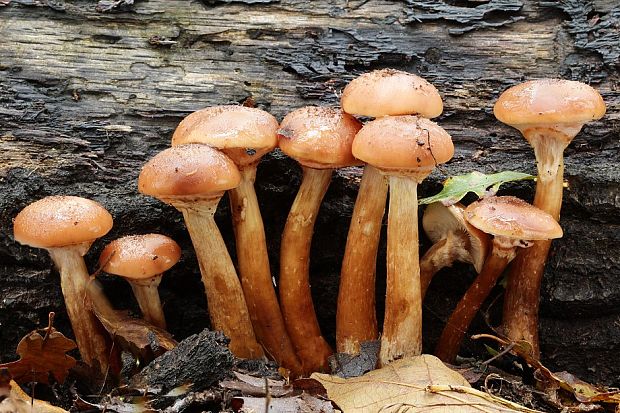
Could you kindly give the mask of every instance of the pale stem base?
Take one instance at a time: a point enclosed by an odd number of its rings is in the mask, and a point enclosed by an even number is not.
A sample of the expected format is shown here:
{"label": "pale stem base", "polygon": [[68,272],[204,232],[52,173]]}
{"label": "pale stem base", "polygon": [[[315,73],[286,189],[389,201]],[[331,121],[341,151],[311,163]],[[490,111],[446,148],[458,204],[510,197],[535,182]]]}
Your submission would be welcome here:
{"label": "pale stem base", "polygon": [[332,173],[331,169],[322,170],[305,167],[302,183],[289,213],[282,237],[280,261],[280,296],[282,309],[286,326],[292,340],[305,372],[326,371],[328,367],[327,358],[332,354],[332,350],[321,334],[312,299],[309,278],[309,267],[311,243],[316,219],[322,200],[329,185]]}
{"label": "pale stem base", "polygon": [[274,359],[279,365],[289,369],[295,374],[300,374],[301,366],[286,328],[272,281],[266,242],[265,232],[254,185],[256,174],[256,164],[241,168],[241,181],[238,187],[229,191],[229,195],[235,233],[238,264],[242,287],[252,323],[258,341],[263,345],[268,356]]}
{"label": "pale stem base", "polygon": [[337,309],[336,340],[338,353],[358,354],[360,350],[360,343],[365,341],[376,340],[378,336],[378,331],[375,304],[375,286],[376,260],[380,237],[381,226],[384,213],[388,189],[387,179],[374,167],[367,165],[364,170],[350,224],[341,272]]}

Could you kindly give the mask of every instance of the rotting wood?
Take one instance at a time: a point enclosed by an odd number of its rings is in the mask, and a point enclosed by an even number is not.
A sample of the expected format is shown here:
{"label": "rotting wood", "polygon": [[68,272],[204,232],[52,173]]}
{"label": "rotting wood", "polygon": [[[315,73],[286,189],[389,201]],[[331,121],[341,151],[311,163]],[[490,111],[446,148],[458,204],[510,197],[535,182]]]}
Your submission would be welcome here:
{"label": "rotting wood", "polygon": [[[100,13],[93,1],[3,0],[0,9],[0,308],[0,358],[10,360],[20,337],[45,322],[49,310],[58,312],[58,329],[69,334],[57,277],[45,254],[13,243],[11,220],[29,202],[50,194],[75,194],[101,201],[116,218],[115,228],[85,257],[92,271],[102,246],[114,238],[131,233],[162,232],[178,241],[184,250],[183,260],[161,284],[161,295],[170,328],[179,340],[208,325],[197,266],[180,214],[165,205],[137,194],[136,181],[141,164],[168,145],[173,129],[183,116],[203,106],[240,102],[251,96],[259,106],[280,118],[290,110],[308,104],[336,104],[341,87],[358,74],[375,68],[394,67],[420,74],[437,86],[445,101],[445,112],[437,121],[453,135],[457,152],[453,161],[432,175],[420,189],[422,197],[435,192],[445,175],[478,170],[484,172],[512,169],[531,173],[536,171],[532,151],[517,131],[502,125],[492,117],[492,104],[504,89],[527,78],[562,77],[585,81],[600,90],[608,105],[608,115],[582,130],[566,153],[567,188],[561,217],[566,236],[554,245],[544,284],[541,321],[544,362],[557,369],[567,369],[585,379],[619,385],[620,369],[616,357],[620,341],[620,237],[620,171],[617,167],[620,156],[620,101],[617,48],[613,48],[620,7],[615,0],[542,2],[528,0],[411,2],[350,0],[281,1],[250,5],[243,2],[190,2],[179,0],[136,1],[129,9]],[[318,218],[312,264],[312,287],[323,330],[333,342],[337,278],[360,171],[354,168],[336,174]],[[258,196],[263,208],[273,274],[277,274],[279,238],[301,174],[295,165],[278,154],[269,157],[258,167]],[[475,274],[463,266],[439,274],[426,299],[425,340],[430,350],[450,310]],[[454,7],[482,8],[501,3],[514,5],[466,22],[440,16],[436,10],[455,11]],[[130,301],[130,288],[120,280],[103,280],[116,305],[125,308]],[[512,185],[507,192],[532,200],[533,184]],[[225,208],[216,216],[232,248],[232,229]],[[385,257],[380,255],[377,276],[381,295]],[[411,17],[422,13],[431,17],[416,20]]]}

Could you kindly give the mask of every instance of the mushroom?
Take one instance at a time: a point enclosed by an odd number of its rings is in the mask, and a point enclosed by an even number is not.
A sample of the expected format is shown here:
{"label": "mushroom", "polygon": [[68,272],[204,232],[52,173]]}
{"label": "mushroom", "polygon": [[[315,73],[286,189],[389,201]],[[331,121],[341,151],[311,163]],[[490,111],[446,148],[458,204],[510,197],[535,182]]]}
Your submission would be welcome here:
{"label": "mushroom", "polygon": [[299,162],[303,170],[302,182],[288,216],[282,237],[280,263],[280,296],[283,314],[290,335],[305,372],[327,370],[327,359],[332,353],[332,349],[322,336],[312,301],[309,279],[309,256],[315,221],[323,198],[331,180],[332,171],[337,168],[359,164],[351,152],[352,140],[362,125],[352,116],[344,113],[338,109],[318,107],[304,107],[291,112],[284,118],[278,131],[279,145],[282,151]]}
{"label": "mushroom", "polygon": [[[375,283],[376,259],[388,188],[387,180],[377,169],[370,165],[366,165],[362,177],[350,224],[341,271],[336,320],[336,345],[338,353],[358,354],[360,350],[360,343],[378,339],[378,332],[375,305]],[[434,86],[414,74],[391,69],[384,69],[363,74],[349,83],[342,92],[341,105],[344,112],[360,116],[379,117],[393,115],[418,115],[430,118],[440,115],[443,108],[441,98]]]}
{"label": "mushroom", "polygon": [[286,328],[273,285],[263,223],[254,186],[258,164],[262,156],[274,149],[277,144],[277,136],[278,122],[272,115],[259,109],[240,106],[219,106],[202,109],[189,115],[179,124],[172,138],[172,145],[191,143],[202,143],[218,149],[230,157],[240,170],[241,180],[238,186],[229,190],[229,195],[235,233],[239,274],[253,327],[258,340],[265,348],[267,354],[273,357],[279,364],[297,373],[301,368]]}
{"label": "mushroom", "polygon": [[121,276],[129,282],[146,321],[162,329],[166,329],[166,323],[158,291],[158,287],[164,272],[173,266],[180,260],[181,250],[177,243],[169,237],[159,234],[147,234],[143,235],[126,236],[113,241],[105,247],[100,256],[99,261],[102,270],[108,273]]}
{"label": "mushroom", "polygon": [[[537,162],[538,175],[534,205],[559,220],[562,201],[564,164],[563,159],[563,152],[585,123],[601,118],[605,112],[605,104],[598,92],[588,85],[575,81],[552,79],[542,79],[523,83],[506,90],[500,97],[494,107],[494,113],[497,119],[519,130],[533,148]],[[511,341],[525,341],[531,344],[535,358],[539,353],[538,330],[538,316],[540,289],[546,260],[551,244],[550,240],[536,241],[533,246],[520,253],[511,265],[504,299],[503,324],[502,329]]]}
{"label": "mushroom", "polygon": [[141,193],[152,196],[175,207],[182,213],[195,249],[207,298],[209,310],[213,328],[224,332],[230,339],[230,349],[238,358],[259,358],[263,356],[263,352],[255,337],[240,282],[229,254],[214,219],[214,213],[224,192],[238,185],[240,181],[240,174],[233,162],[224,154],[206,145],[189,144],[169,148],[156,155],[143,167],[139,177],[138,188]]}
{"label": "mushroom", "polygon": [[486,233],[494,236],[491,251],[485,262],[484,267],[462,298],[448,320],[435,350],[435,355],[445,362],[452,363],[456,357],[463,338],[473,318],[489,294],[509,262],[516,256],[516,247],[525,248],[531,246],[532,241],[558,238],[562,237],[562,229],[551,215],[517,198],[509,196],[485,198],[468,206],[465,211],[465,219],[473,226]]}
{"label": "mushroom", "polygon": [[89,274],[83,258],[94,241],[107,233],[112,228],[113,222],[112,216],[97,202],[84,198],[72,196],[50,196],[32,203],[24,208],[14,219],[14,237],[17,242],[33,247],[46,249],[60,274],[62,291],[68,315],[82,360],[92,368],[101,377],[105,377],[111,364],[111,340],[92,311],[84,305],[88,295]]}
{"label": "mushroom", "polygon": [[389,177],[390,199],[388,216],[387,253],[387,284],[384,325],[379,360],[382,365],[403,357],[420,355],[422,347],[422,330],[418,227],[417,185],[439,164],[447,162],[453,156],[454,148],[449,134],[439,126],[430,120],[413,116],[381,117],[366,124],[358,133],[353,144],[353,155],[378,169]]}
{"label": "mushroom", "polygon": [[423,214],[422,223],[425,233],[434,244],[423,256],[420,261],[421,294],[423,299],[435,273],[445,267],[450,266],[456,261],[472,264],[477,272],[480,273],[489,249],[490,240],[488,235],[467,223],[463,215],[465,207],[459,203],[447,206],[438,201],[427,206]]}

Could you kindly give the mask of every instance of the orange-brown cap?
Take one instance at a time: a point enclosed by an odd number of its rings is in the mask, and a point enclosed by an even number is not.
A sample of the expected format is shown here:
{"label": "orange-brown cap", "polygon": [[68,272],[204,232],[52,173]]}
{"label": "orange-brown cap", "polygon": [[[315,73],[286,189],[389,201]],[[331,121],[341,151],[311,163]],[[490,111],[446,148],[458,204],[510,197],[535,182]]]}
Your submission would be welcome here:
{"label": "orange-brown cap", "polygon": [[443,108],[442,99],[435,87],[424,79],[413,74],[392,69],[383,69],[363,74],[349,83],[344,89],[341,100],[342,107],[345,112],[356,115],[375,117],[390,115],[418,115],[424,117],[431,118],[441,115]]}
{"label": "orange-brown cap", "polygon": [[485,198],[469,205],[465,211],[465,217],[470,224],[489,234],[522,240],[548,240],[562,237],[563,232],[559,224],[554,220],[552,216],[520,199],[512,196],[498,196]]}
{"label": "orange-brown cap", "polygon": [[502,93],[494,107],[494,113],[497,119],[520,130],[529,126],[561,124],[581,125],[590,121],[601,118],[605,113],[605,104],[601,96],[594,88],[581,82],[558,79],[542,79],[525,82],[512,87]]}
{"label": "orange-brown cap", "polygon": [[278,127],[278,122],[271,114],[259,109],[240,106],[229,105],[205,108],[189,115],[180,122],[173,135],[172,140],[172,146],[190,143],[202,143],[221,150],[239,165],[246,165],[258,161],[262,156],[275,148],[277,144],[276,134]]}
{"label": "orange-brown cap", "polygon": [[279,145],[280,149],[289,156],[295,159],[304,166],[320,169],[336,168],[362,164],[352,155],[351,148],[354,137],[361,127],[361,123],[352,116],[345,113],[339,109],[333,108],[307,106],[296,110],[288,114],[283,120],[278,131]]}
{"label": "orange-brown cap", "polygon": [[465,251],[458,257],[463,261],[473,264],[477,272],[481,271],[489,249],[490,243],[488,235],[468,223],[464,218],[465,207],[459,203],[447,207],[440,202],[436,202],[428,205],[425,210],[423,215],[422,224],[425,232],[432,242],[436,243],[447,237],[449,233],[462,234],[466,236],[468,241],[464,247]]}
{"label": "orange-brown cap", "polygon": [[454,151],[454,147],[450,136],[445,130],[435,123],[427,119],[413,116],[389,116],[374,120],[366,124],[358,133],[354,141],[352,150],[355,157],[382,170],[407,173],[412,172],[430,172],[436,165],[444,163],[452,158]]}
{"label": "orange-brown cap", "polygon": [[232,160],[219,151],[206,145],[194,144],[188,144],[169,148],[159,153],[145,164],[139,176],[138,185],[139,192],[158,198],[171,199],[175,198],[220,196],[225,191],[236,187],[240,181],[240,173]]}
{"label": "orange-brown cap", "polygon": [[113,222],[112,217],[106,209],[97,202],[84,198],[72,196],[50,196],[32,203],[23,209],[16,217],[14,221],[14,237],[19,243],[38,248],[55,248],[83,243],[92,241],[104,235],[112,228]]}
{"label": "orange-brown cap", "polygon": [[177,243],[169,237],[159,234],[124,236],[109,243],[100,255],[99,262],[105,272],[136,280],[147,279],[165,272],[179,261],[181,254],[181,250]]}

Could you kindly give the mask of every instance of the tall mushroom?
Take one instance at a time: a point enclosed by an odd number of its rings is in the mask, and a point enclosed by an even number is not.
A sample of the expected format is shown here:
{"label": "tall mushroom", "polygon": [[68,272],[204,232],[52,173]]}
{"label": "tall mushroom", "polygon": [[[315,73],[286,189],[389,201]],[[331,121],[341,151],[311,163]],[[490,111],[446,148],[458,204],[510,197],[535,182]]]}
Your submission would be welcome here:
{"label": "tall mushroom", "polygon": [[460,301],[448,320],[435,350],[435,355],[445,362],[452,363],[456,357],[463,338],[471,322],[508,264],[515,256],[517,247],[526,248],[530,246],[532,241],[558,238],[562,237],[562,229],[552,216],[541,210],[517,198],[508,196],[486,198],[469,205],[465,211],[465,217],[469,223],[483,232],[493,235],[493,246],[490,254],[487,258],[482,270]]}
{"label": "tall mushroom", "polygon": [[158,327],[166,330],[166,324],[158,290],[163,273],[176,264],[181,257],[181,250],[177,243],[169,237],[159,234],[140,235],[126,236],[115,240],[108,244],[101,253],[99,260],[102,270],[108,273],[121,276],[129,282],[142,312],[145,320]]}
{"label": "tall mushroom", "polygon": [[332,354],[332,350],[321,334],[313,305],[309,281],[309,256],[315,221],[323,198],[331,180],[332,171],[337,168],[359,164],[351,152],[352,140],[362,125],[352,116],[344,113],[338,109],[318,107],[304,107],[291,112],[284,118],[278,131],[279,145],[282,151],[302,164],[303,174],[302,182],[287,219],[282,238],[280,264],[280,298],[286,325],[305,372],[327,370],[327,358]]}
{"label": "tall mushroom", "polygon": [[272,281],[263,223],[254,186],[258,163],[264,155],[274,149],[277,144],[277,136],[278,122],[272,115],[259,109],[237,106],[219,106],[202,109],[189,115],[179,124],[172,138],[172,145],[191,143],[202,143],[218,149],[230,157],[237,166],[241,174],[241,180],[238,186],[229,190],[229,194],[234,225],[239,273],[247,305],[257,339],[265,348],[267,354],[274,358],[280,365],[290,369],[294,372],[299,372],[300,365],[285,325]]}
{"label": "tall mushroom", "polygon": [[[585,123],[601,118],[605,112],[605,104],[598,92],[588,85],[575,81],[552,79],[543,79],[523,83],[506,90],[500,97],[494,107],[494,113],[497,119],[519,130],[533,148],[537,162],[538,175],[534,205],[559,220],[563,191],[563,173],[564,169],[563,152]],[[539,353],[538,330],[538,316],[540,289],[546,260],[551,244],[550,240],[535,242],[533,246],[519,254],[511,266],[504,298],[503,331],[511,341],[526,341],[530,343],[536,358]]]}
{"label": "tall mushroom", "polygon": [[[370,165],[365,165],[355,205],[351,219],[341,271],[336,321],[336,339],[337,351],[341,353],[354,354],[359,353],[361,342],[377,339],[378,333],[375,304],[375,281],[376,259],[388,188],[387,180],[377,169]],[[349,83],[342,92],[341,105],[344,112],[358,116],[377,117],[396,115],[415,115],[430,118],[440,115],[443,107],[441,98],[435,87],[422,78],[410,73],[389,69],[384,69],[363,74]]]}
{"label": "tall mushroom", "polygon": [[258,358],[263,356],[263,352],[255,337],[241,286],[231,259],[214,219],[214,213],[224,192],[238,185],[240,180],[240,174],[233,162],[224,154],[206,145],[187,144],[170,148],[159,153],[143,167],[139,177],[138,187],[141,193],[155,197],[179,210],[183,215],[195,249],[205,288],[212,325],[214,329],[223,331],[231,340],[229,347],[238,358]]}
{"label": "tall mushroom", "polygon": [[439,126],[430,120],[413,116],[381,117],[366,124],[358,133],[353,144],[353,155],[373,166],[389,177],[390,199],[388,218],[387,262],[387,284],[384,326],[381,340],[380,363],[384,365],[392,361],[408,356],[420,355],[422,347],[422,326],[419,255],[417,185],[430,174],[436,165],[447,162],[453,156],[454,148],[449,134]]}
{"label": "tall mushroom", "polygon": [[94,241],[108,232],[113,226],[112,216],[97,202],[84,198],[72,196],[50,196],[37,201],[27,206],[14,219],[14,237],[17,242],[37,248],[46,249],[60,274],[62,290],[68,315],[82,360],[101,376],[105,377],[111,364],[111,340],[92,311],[85,305],[88,295],[89,274],[83,258]]}
{"label": "tall mushroom", "polygon": [[459,203],[447,206],[438,201],[427,206],[423,214],[422,223],[425,232],[434,244],[424,255],[420,260],[421,295],[423,299],[427,289],[436,273],[443,268],[449,266],[458,261],[472,264],[478,274],[482,270],[489,248],[490,241],[488,235],[467,223],[463,215],[465,207]]}

